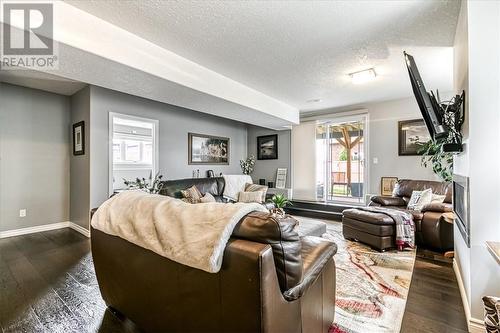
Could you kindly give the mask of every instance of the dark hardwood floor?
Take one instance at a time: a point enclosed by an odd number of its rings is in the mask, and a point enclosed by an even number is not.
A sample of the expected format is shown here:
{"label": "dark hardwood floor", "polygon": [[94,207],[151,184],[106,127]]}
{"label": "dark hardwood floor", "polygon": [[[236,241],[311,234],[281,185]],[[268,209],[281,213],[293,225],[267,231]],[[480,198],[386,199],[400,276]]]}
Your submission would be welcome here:
{"label": "dark hardwood floor", "polygon": [[463,306],[457,281],[450,260],[430,251],[418,249],[417,254],[417,258],[414,269],[401,330],[402,333],[464,333],[468,332]]}
{"label": "dark hardwood floor", "polygon": [[100,295],[92,263],[89,239],[70,229],[62,229],[46,232],[9,238],[0,239],[0,325],[2,332],[45,332],[49,333],[70,332],[139,332],[130,321],[123,321],[114,316],[106,307]]}
{"label": "dark hardwood floor", "polygon": [[[0,328],[2,332],[45,332],[49,333],[68,332],[139,332],[132,322],[115,317],[106,307],[100,295],[92,263],[89,239],[70,229],[62,229],[36,234],[0,239]],[[467,332],[458,286],[450,264],[421,258],[417,258],[401,332]]]}

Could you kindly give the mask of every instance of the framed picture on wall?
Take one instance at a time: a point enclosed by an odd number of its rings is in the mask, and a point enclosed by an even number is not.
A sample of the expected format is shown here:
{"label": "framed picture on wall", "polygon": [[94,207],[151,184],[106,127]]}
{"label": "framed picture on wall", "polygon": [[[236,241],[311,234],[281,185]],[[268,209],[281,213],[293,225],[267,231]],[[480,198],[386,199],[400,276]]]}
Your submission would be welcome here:
{"label": "framed picture on wall", "polygon": [[73,155],[84,155],[85,153],[85,125],[84,121],[82,121],[77,123],[73,124]]}
{"label": "framed picture on wall", "polygon": [[399,147],[398,152],[399,156],[407,156],[422,155],[418,153],[419,145],[418,143],[424,143],[430,140],[431,137],[425,124],[423,119],[412,119],[414,120],[398,121],[398,137]]}
{"label": "framed picture on wall", "polygon": [[384,196],[392,196],[393,191],[398,179],[397,177],[381,177],[381,195]]}
{"label": "framed picture on wall", "polygon": [[271,135],[261,136],[257,137],[257,160],[267,160],[278,159],[278,135]]}
{"label": "framed picture on wall", "polygon": [[230,142],[230,138],[216,136],[192,133],[188,133],[188,164],[193,165],[229,165]]}

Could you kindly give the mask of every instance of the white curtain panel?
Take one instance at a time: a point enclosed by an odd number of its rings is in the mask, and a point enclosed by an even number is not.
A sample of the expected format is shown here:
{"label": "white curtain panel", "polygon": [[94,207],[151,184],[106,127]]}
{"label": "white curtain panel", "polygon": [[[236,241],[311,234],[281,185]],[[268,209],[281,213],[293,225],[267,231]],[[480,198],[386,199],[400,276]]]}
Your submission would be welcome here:
{"label": "white curtain panel", "polygon": [[299,125],[292,127],[291,136],[292,160],[292,177],[293,199],[296,200],[303,200],[316,201],[316,121],[311,121],[307,122],[304,122]]}

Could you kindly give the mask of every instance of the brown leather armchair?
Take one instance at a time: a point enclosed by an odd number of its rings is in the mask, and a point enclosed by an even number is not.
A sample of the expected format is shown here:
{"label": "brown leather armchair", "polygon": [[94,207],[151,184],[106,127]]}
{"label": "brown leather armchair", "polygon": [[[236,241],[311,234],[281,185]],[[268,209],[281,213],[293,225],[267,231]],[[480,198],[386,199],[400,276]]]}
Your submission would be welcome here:
{"label": "brown leather armchair", "polygon": [[335,290],[335,266],[333,257],[337,249],[336,244],[317,237],[299,237],[295,228],[297,221],[290,217],[279,219],[267,213],[256,212],[248,215],[238,224],[225,250],[222,268],[217,274],[209,273],[177,263],[127,241],[92,228],[91,233],[92,253],[97,277],[102,296],[109,307],[134,321],[142,330],[149,332],[327,332],[334,318]]}
{"label": "brown leather armchair", "polygon": [[450,183],[443,182],[401,179],[397,182],[392,196],[372,196],[369,206],[383,206],[389,208],[405,210],[407,205],[414,190],[419,191],[430,188],[432,189],[433,194],[445,195],[444,203],[432,203],[424,207],[421,212],[411,211],[415,223],[417,244],[441,251],[451,250],[454,246],[453,239],[453,225],[445,221],[442,213],[452,212],[452,191]]}

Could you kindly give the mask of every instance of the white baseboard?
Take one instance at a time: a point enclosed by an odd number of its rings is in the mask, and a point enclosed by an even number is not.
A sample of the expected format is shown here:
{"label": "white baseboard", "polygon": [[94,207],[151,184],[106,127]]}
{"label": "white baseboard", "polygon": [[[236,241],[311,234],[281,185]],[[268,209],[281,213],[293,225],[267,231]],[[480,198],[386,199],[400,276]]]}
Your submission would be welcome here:
{"label": "white baseboard", "polygon": [[471,316],[471,312],[464,285],[460,270],[457,263],[455,259],[453,259],[453,269],[455,273],[457,280],[463,305],[469,332],[472,333],[484,333],[486,332],[483,319],[482,321]]}
{"label": "white baseboard", "polygon": [[90,238],[90,231],[79,225],[73,222],[69,221],[68,220],[69,227],[74,230],[89,238]]}
{"label": "white baseboard", "polygon": [[484,321],[476,319],[471,317],[469,320],[468,324],[469,330],[470,333],[485,333],[486,331],[484,324]]}
{"label": "white baseboard", "polygon": [[0,232],[0,239],[5,238],[23,235],[53,230],[65,228],[70,228],[82,234],[87,237],[90,237],[90,231],[70,221],[64,221],[66,222],[61,222],[43,225],[33,227],[29,227],[11,230],[3,231]]}

